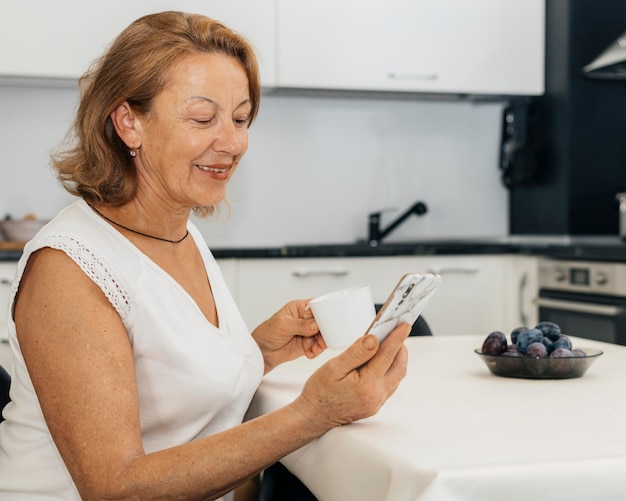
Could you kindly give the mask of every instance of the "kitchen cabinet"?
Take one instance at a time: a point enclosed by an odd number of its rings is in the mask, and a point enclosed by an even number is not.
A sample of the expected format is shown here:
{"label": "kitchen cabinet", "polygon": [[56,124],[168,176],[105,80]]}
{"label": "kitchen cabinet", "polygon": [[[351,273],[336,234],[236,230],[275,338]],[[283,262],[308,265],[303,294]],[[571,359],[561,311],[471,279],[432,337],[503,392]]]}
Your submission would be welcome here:
{"label": "kitchen cabinet", "polygon": [[499,326],[495,326],[493,330],[500,330],[508,336],[512,329],[522,326],[534,326],[539,322],[537,301],[538,289],[538,281],[539,257],[532,255],[507,255],[504,266],[505,284],[502,293],[505,297],[502,304],[504,308],[504,322]]}
{"label": "kitchen cabinet", "polygon": [[[341,257],[331,258],[222,258],[217,260],[225,281],[238,305],[249,328],[253,329],[292,299],[315,297],[336,290],[366,283],[370,285],[375,303],[383,303],[395,284],[404,273],[433,271],[442,275],[442,283],[427,305],[423,315],[435,335],[474,334],[487,334],[496,329],[506,333],[520,325],[534,325],[538,322],[536,301],[537,291],[538,260],[536,256],[514,255],[435,255],[430,256]],[[0,339],[6,336],[6,315],[11,284],[16,270],[17,262],[0,262]]]}
{"label": "kitchen cabinet", "polygon": [[8,327],[7,323],[8,319],[8,306],[12,283],[17,269],[17,262],[0,262],[0,343],[4,340],[8,339]]}
{"label": "kitchen cabinet", "polygon": [[225,282],[234,298],[236,299],[237,295],[237,288],[238,264],[238,260],[233,258],[226,259],[218,259],[216,260],[220,268]]}
{"label": "kitchen cabinet", "polygon": [[242,259],[239,263],[236,299],[246,322],[251,330],[291,299],[313,297],[347,287],[369,283],[376,303],[383,303],[394,285],[404,273],[433,271],[441,274],[443,278],[442,284],[426,306],[423,315],[435,335],[470,334],[486,334],[511,323],[507,321],[510,310],[508,304],[507,281],[510,277],[507,256],[490,256],[471,255],[467,256],[421,256],[329,258]]}
{"label": "kitchen cabinet", "polygon": [[538,280],[539,258],[535,256],[512,256],[508,258],[511,267],[509,275],[511,279],[508,283],[508,293],[509,303],[508,324],[501,329],[508,336],[509,332],[516,327],[521,326],[527,326],[531,327],[535,325],[539,322],[537,301],[538,289]]}
{"label": "kitchen cabinet", "polygon": [[382,2],[356,0],[278,0],[278,83],[279,87],[380,91],[513,95],[539,95],[543,93],[545,0],[389,0]]}
{"label": "kitchen cabinet", "polygon": [[174,2],[170,0],[138,0],[130,2],[119,0],[96,1],[78,0],[21,0],[0,2],[0,76],[16,77],[62,79],[76,79],[86,70],[91,61],[100,56],[112,39],[133,20],[147,13],[173,9],[201,13],[223,21],[231,27],[247,36],[258,51],[263,85],[273,86],[275,73],[274,52],[275,26],[273,0],[181,0]]}
{"label": "kitchen cabinet", "polygon": [[406,258],[401,257],[390,260],[383,258],[322,258],[244,259],[239,261],[237,291],[236,296],[239,307],[248,326],[252,329],[281,308],[284,304],[293,299],[311,298],[336,290],[363,284],[369,282],[375,302],[382,303],[402,274],[407,271]]}
{"label": "kitchen cabinet", "polygon": [[490,331],[503,329],[510,323],[508,315],[510,297],[507,293],[510,277],[508,256],[480,255],[463,255],[459,256],[429,256],[414,258],[424,271],[433,271],[439,273],[443,279],[438,291],[428,304],[423,314],[435,335],[477,334],[487,335]]}

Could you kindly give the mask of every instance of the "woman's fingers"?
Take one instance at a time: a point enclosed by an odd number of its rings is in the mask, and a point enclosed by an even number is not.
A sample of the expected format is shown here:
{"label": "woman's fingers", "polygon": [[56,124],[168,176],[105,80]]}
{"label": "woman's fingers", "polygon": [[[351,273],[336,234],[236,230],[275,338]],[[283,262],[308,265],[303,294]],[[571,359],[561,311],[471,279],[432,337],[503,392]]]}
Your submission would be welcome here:
{"label": "woman's fingers", "polygon": [[360,370],[364,373],[371,372],[378,376],[387,374],[391,369],[404,365],[400,362],[407,362],[403,357],[399,361],[397,357],[401,351],[406,351],[404,343],[411,330],[411,325],[404,323],[397,326],[381,344],[376,355],[366,366]]}
{"label": "woman's fingers", "polygon": [[302,395],[298,400],[301,408],[320,426],[326,429],[370,416],[376,413],[385,402],[395,391],[406,373],[408,354],[404,342],[410,331],[410,326],[405,324],[396,328],[381,345],[375,336],[371,335],[361,337],[341,354],[330,360],[316,371],[306,383]]}

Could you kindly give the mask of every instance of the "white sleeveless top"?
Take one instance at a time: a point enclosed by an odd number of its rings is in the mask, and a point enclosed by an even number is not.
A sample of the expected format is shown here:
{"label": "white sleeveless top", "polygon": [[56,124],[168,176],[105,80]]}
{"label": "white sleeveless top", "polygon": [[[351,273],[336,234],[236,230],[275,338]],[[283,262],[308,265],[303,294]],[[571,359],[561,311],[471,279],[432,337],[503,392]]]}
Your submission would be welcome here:
{"label": "white sleeveless top", "polygon": [[[226,286],[218,265],[194,224],[189,222],[188,229],[202,256],[215,299],[220,328],[216,328],[205,317],[195,302],[175,280],[135,247],[120,233],[94,213],[83,200],[78,200],[64,210],[27,245],[19,262],[10,300],[12,306],[28,257],[43,246],[63,250],[99,286],[121,317],[133,348],[140,404],[142,439],[147,453],[182,444],[240,424],[263,375],[264,366],[261,352],[251,336]],[[0,497],[3,501],[20,500],[80,500],[79,495],[49,433],[20,350],[13,319],[9,314],[9,339],[13,360],[11,400],[4,411],[5,421],[0,424]]]}

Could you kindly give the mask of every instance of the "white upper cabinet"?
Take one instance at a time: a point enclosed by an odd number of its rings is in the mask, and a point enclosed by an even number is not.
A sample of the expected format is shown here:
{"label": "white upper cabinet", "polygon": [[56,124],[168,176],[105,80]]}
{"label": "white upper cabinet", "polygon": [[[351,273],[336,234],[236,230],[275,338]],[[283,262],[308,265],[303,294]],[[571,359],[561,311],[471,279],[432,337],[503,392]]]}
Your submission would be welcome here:
{"label": "white upper cabinet", "polygon": [[77,79],[120,31],[137,17],[152,12],[171,9],[202,13],[221,20],[247,37],[257,49],[263,87],[503,95],[541,95],[544,90],[545,0],[387,0],[383,2],[368,0],[14,0],[0,2],[0,76]]}
{"label": "white upper cabinet", "polygon": [[507,95],[541,95],[544,91],[545,0],[387,0],[383,2],[367,0],[278,0],[278,87],[297,88]]}
{"label": "white upper cabinet", "polygon": [[0,2],[0,76],[21,77],[76,79],[84,72],[92,61],[100,55],[117,34],[133,20],[142,15],[163,10],[179,10],[201,13],[220,20],[247,37],[257,49],[261,70],[261,77],[263,86],[273,86],[275,82],[274,44],[275,38],[275,15],[274,0],[53,0],[13,0]]}

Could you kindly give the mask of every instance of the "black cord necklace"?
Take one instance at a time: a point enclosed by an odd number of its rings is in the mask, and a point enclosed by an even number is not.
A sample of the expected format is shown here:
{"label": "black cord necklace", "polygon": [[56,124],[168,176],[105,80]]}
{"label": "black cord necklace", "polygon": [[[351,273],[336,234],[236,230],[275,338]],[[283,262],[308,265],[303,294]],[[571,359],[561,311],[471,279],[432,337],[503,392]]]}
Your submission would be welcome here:
{"label": "black cord necklace", "polygon": [[171,240],[151,235],[141,232],[132,229],[114,221],[109,218],[103,214],[94,207],[90,205],[91,208],[101,217],[112,224],[128,231],[139,235],[157,240],[175,244],[179,243],[186,239],[189,234],[189,230],[186,231],[185,235],[181,238],[177,240]]}

